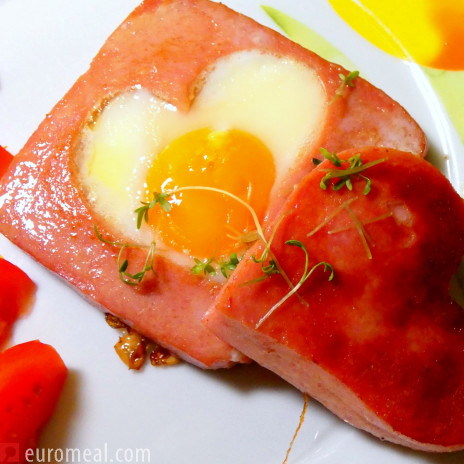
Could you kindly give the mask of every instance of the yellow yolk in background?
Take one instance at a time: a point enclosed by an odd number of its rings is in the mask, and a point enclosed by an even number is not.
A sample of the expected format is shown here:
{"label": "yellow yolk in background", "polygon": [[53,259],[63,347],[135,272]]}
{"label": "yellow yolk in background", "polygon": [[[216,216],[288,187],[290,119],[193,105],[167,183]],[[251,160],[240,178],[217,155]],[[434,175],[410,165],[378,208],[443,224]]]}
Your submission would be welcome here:
{"label": "yellow yolk in background", "polygon": [[386,2],[375,0],[329,0],[336,12],[359,33],[376,46],[393,55],[402,58],[411,58],[418,63],[427,66],[443,69],[453,70],[464,69],[464,29],[463,25],[464,15],[464,3],[457,0],[390,0]]}
{"label": "yellow yolk in background", "polygon": [[[247,132],[236,130],[217,131],[205,128],[190,132],[174,140],[158,155],[149,171],[147,182],[149,194],[148,203],[153,197],[151,192],[160,192],[186,186],[212,187],[224,190],[247,202],[256,212],[261,221],[269,201],[269,194],[275,179],[275,168],[272,154],[260,140]],[[250,213],[247,208],[231,197],[211,191],[195,190],[177,193],[171,202],[172,208],[168,214],[157,206],[150,211],[149,222],[160,234],[164,242],[179,251],[187,251],[193,256],[200,258],[207,258],[231,253],[236,247],[242,234],[256,229]]]}
{"label": "yellow yolk in background", "polygon": [[442,38],[442,47],[440,52],[433,61],[427,64],[435,68],[453,70],[464,70],[464,2],[457,0],[446,0],[444,1],[429,2],[432,8],[432,18],[433,22],[440,31]]}

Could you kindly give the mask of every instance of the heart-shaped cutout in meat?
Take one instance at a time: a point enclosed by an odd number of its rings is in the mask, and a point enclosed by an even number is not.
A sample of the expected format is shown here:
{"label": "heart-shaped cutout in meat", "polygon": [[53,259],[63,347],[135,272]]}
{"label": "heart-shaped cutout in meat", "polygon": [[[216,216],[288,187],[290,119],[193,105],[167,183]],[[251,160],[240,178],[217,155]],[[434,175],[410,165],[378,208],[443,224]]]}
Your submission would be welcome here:
{"label": "heart-shaped cutout in meat", "polygon": [[[313,138],[274,187],[264,215],[274,216],[293,187],[313,166],[312,159],[322,146],[332,150],[369,145],[389,146],[423,155],[427,146],[423,132],[400,105],[358,76],[352,86],[342,85],[340,74],[346,77],[349,71],[326,61],[276,33],[218,3],[205,0],[147,0],[140,5],[107,40],[87,71],[48,115],[15,159],[3,180],[0,192],[0,232],[79,290],[92,302],[128,322],[136,329],[196,365],[207,368],[226,367],[245,358],[201,325],[202,317],[215,298],[222,283],[203,275],[193,275],[188,266],[157,253],[152,263],[157,275],[148,272],[140,285],[128,285],[120,280],[120,271],[125,269],[125,259],[118,265],[118,247],[100,240],[95,233],[95,226],[107,242],[125,243],[128,239],[127,231],[89,203],[88,187],[83,184],[76,165],[83,143],[89,140],[82,135],[117,97],[138,90],[174,106],[179,112],[188,113],[206,78],[220,60],[242,53],[255,53],[297,63],[316,75],[324,94],[323,109]],[[135,269],[143,269],[148,250],[127,248],[127,258]],[[268,117],[264,109],[262,119]]]}

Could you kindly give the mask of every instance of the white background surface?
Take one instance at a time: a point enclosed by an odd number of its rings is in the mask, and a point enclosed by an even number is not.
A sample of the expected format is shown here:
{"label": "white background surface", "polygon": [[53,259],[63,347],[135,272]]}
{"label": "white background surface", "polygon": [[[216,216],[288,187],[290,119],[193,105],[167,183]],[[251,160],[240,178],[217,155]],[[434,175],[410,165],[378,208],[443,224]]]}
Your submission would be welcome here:
{"label": "white background surface", "polygon": [[[228,371],[204,372],[185,364],[166,369],[147,367],[141,372],[129,372],[118,358],[112,348],[119,334],[105,324],[103,316],[64,283],[0,237],[0,254],[24,269],[38,285],[36,304],[31,314],[18,323],[12,343],[38,338],[55,346],[69,368],[69,377],[55,415],[43,433],[40,447],[89,449],[93,451],[108,449],[108,458],[116,462],[116,448],[129,449],[128,454],[142,448],[150,450],[151,463],[170,464],[277,464],[282,462],[298,422],[303,402],[302,395],[272,374],[254,365],[238,367]],[[45,115],[84,71],[106,38],[139,2],[134,0],[0,0],[0,143],[14,153],[18,151]],[[267,4],[294,16],[322,35],[350,58],[365,77],[399,101],[418,121],[427,133],[431,146],[431,158],[451,179],[457,191],[463,192],[464,153],[458,138],[439,102],[419,68],[399,61],[377,50],[349,28],[333,11],[326,0],[270,0]],[[341,422],[314,402],[310,402],[305,420],[288,463],[355,464],[455,464],[464,462],[464,454],[438,456],[414,452],[383,443]],[[256,1],[231,0],[223,2],[269,26],[275,27]]]}

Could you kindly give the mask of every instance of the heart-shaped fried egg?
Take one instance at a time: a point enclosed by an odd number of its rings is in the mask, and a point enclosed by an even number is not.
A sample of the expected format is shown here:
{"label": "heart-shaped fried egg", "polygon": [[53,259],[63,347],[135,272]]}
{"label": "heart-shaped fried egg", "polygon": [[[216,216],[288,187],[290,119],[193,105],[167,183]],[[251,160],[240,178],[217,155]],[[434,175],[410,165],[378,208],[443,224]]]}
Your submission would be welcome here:
{"label": "heart-shaped fried egg", "polygon": [[[141,244],[155,240],[159,250],[202,259],[212,256],[224,256],[236,250],[241,237],[256,228],[249,210],[231,196],[203,189],[205,187],[223,190],[245,202],[255,211],[259,220],[263,220],[273,191],[296,160],[304,147],[318,135],[327,108],[325,91],[314,70],[293,60],[253,51],[241,51],[219,60],[214,67],[202,77],[201,87],[188,112],[180,111],[170,103],[159,99],[142,88],[131,89],[112,98],[84,129],[77,159],[79,179],[87,198],[97,213],[101,215],[121,234]],[[153,192],[167,192],[187,186],[200,188],[176,193],[167,197],[172,207],[169,212],[157,207],[149,211],[148,222],[138,230],[134,210],[153,199]]]}

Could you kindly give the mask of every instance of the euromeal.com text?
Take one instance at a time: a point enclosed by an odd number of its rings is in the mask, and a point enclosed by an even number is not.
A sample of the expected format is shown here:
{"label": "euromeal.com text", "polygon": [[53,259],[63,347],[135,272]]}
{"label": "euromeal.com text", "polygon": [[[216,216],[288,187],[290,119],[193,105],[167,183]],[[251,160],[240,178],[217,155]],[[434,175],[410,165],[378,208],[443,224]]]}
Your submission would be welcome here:
{"label": "euromeal.com text", "polygon": [[[78,464],[83,463],[112,463],[116,464],[121,463],[126,464],[151,463],[151,457],[150,448],[119,448],[111,449],[106,442],[102,448],[30,448],[26,450],[25,459],[25,463],[54,463],[74,463]],[[23,462],[19,460],[19,445],[16,443],[0,443],[0,457],[6,458],[0,461],[6,463],[12,463]]]}

